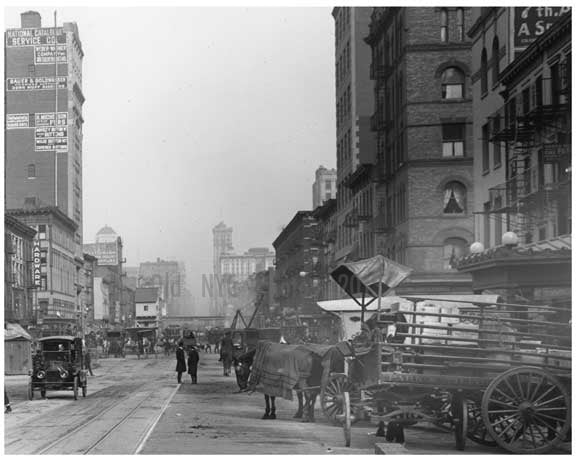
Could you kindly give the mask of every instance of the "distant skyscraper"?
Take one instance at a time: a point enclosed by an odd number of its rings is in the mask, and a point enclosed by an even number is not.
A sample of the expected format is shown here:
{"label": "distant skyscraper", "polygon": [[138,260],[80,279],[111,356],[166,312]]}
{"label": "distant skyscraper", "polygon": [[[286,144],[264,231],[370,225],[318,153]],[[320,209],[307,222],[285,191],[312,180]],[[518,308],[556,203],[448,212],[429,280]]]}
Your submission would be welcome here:
{"label": "distant skyscraper", "polygon": [[336,182],[337,174],[336,169],[328,169],[321,165],[316,171],[315,176],[315,181],[313,185],[313,209],[315,209],[326,201],[336,197]]}
{"label": "distant skyscraper", "polygon": [[[220,256],[227,254],[231,254],[233,251],[232,236],[233,229],[221,222],[213,228],[213,272],[211,281],[214,287],[218,285],[221,279]],[[221,299],[214,292],[211,297],[210,308],[211,312],[215,315],[222,311]]]}

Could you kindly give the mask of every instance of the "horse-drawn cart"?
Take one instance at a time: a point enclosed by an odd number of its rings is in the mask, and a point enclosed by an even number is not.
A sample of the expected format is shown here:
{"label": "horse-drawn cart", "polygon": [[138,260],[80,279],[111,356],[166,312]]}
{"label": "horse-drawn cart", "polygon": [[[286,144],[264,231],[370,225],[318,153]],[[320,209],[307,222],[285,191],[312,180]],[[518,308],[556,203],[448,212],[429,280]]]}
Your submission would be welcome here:
{"label": "horse-drawn cart", "polygon": [[[499,446],[513,453],[545,453],[568,438],[571,422],[571,337],[570,324],[564,320],[569,313],[563,308],[496,303],[468,302],[452,302],[448,308],[439,309],[437,296],[433,301],[425,296],[405,297],[411,308],[401,307],[386,311],[380,307],[373,318],[364,323],[365,294],[369,294],[381,304],[382,286],[394,287],[409,274],[409,269],[380,257],[341,266],[334,271],[333,277],[356,301],[358,293],[362,294],[362,325],[369,325],[354,343],[355,356],[348,359],[347,373],[332,374],[322,387],[321,404],[325,414],[334,421],[344,426],[346,445],[350,446],[350,425],[356,420],[370,415],[388,423],[388,438],[397,437],[403,426],[425,421],[454,432],[457,448],[463,451],[467,438],[481,444]],[[400,275],[390,280],[390,272]]]}

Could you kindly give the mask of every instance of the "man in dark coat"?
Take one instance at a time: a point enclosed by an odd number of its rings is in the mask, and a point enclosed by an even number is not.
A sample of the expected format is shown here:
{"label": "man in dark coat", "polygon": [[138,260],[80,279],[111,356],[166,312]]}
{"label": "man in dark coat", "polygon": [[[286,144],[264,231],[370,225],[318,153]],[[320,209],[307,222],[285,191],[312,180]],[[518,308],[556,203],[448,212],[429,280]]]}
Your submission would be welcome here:
{"label": "man in dark coat", "polygon": [[197,369],[199,360],[199,356],[198,351],[193,346],[188,353],[188,358],[187,362],[188,366],[188,372],[191,376],[192,384],[197,384]]}
{"label": "man in dark coat", "polygon": [[178,383],[181,383],[182,373],[186,371],[186,360],[182,341],[178,342],[178,347],[176,351],[177,367],[176,365],[177,377]]}
{"label": "man in dark coat", "polygon": [[223,363],[224,376],[229,376],[230,374],[233,357],[234,346],[230,330],[224,334],[225,335],[220,344],[220,357],[219,361]]}

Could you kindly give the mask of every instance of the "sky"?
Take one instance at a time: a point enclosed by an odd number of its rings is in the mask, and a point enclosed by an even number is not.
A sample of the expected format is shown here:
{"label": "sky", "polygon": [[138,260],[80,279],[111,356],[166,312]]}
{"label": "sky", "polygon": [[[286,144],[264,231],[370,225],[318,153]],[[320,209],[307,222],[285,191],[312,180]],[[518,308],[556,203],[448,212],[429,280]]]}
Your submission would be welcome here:
{"label": "sky", "polygon": [[[221,221],[233,227],[233,244],[239,253],[251,247],[269,247],[297,211],[311,209],[315,169],[321,165],[334,169],[336,161],[334,50],[334,25],[330,7],[249,8],[245,7],[124,7],[64,6],[56,8],[58,23],[77,22],[84,53],[82,90],[86,99],[83,108],[83,222],[84,243],[93,242],[98,229],[108,224],[122,237],[127,267],[159,258],[186,262],[188,284],[194,296],[202,296],[202,274],[212,273],[212,228]],[[4,9],[5,28],[20,27],[20,13],[32,9],[42,14],[42,27],[54,26],[54,7],[17,6]],[[207,310],[207,300],[198,300],[198,313]]]}

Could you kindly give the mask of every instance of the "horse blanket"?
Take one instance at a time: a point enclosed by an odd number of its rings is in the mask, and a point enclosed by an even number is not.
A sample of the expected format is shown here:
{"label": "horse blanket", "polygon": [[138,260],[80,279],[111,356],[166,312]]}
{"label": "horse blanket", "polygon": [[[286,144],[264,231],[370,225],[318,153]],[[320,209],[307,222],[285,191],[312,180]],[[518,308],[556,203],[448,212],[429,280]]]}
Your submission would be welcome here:
{"label": "horse blanket", "polygon": [[[312,363],[318,363],[334,347],[329,345],[318,345],[314,344],[294,345],[275,343],[260,340],[257,345],[248,384],[248,389],[258,391],[271,396],[280,397],[292,401],[292,390],[301,379],[307,379],[314,375],[321,376],[322,370],[314,370]],[[319,360],[313,360],[315,354]]]}

